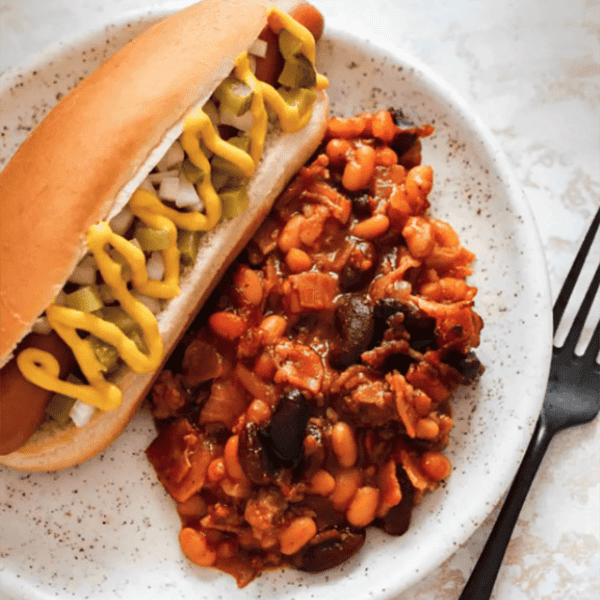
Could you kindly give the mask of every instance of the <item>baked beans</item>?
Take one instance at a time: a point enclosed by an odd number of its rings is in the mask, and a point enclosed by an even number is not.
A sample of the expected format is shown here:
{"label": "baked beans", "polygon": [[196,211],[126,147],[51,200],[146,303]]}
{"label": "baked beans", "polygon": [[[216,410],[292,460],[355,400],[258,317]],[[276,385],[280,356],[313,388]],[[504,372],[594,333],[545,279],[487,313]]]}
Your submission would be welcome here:
{"label": "baked beans", "polygon": [[[452,466],[443,452],[453,423],[450,398],[458,386],[474,381],[482,369],[472,350],[478,346],[482,321],[472,307],[476,289],[466,282],[475,255],[463,248],[453,227],[427,214],[434,170],[420,163],[420,139],[433,131],[430,127],[405,127],[394,110],[331,119],[320,153],[294,179],[201,314],[153,388],[152,404],[159,435],[146,451],[160,480],[178,503],[182,526],[179,539],[183,553],[198,565],[214,567],[233,575],[242,587],[267,568],[285,564],[311,573],[336,566],[361,549],[369,525],[398,536],[408,529],[413,506],[451,474]],[[176,390],[185,403],[168,403]]]}

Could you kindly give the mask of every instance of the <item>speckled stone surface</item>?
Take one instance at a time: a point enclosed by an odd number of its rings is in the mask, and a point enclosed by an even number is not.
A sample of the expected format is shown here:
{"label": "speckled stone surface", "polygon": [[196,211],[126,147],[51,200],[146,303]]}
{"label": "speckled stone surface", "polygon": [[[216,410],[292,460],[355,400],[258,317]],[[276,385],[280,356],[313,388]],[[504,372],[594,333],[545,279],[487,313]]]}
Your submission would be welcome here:
{"label": "speckled stone surface", "polygon": [[[400,542],[373,533],[367,548],[371,560],[354,560],[340,571],[311,580],[288,574],[262,579],[239,594],[239,598],[393,598],[397,600],[451,600],[457,598],[498,512],[488,498],[501,496],[496,488],[516,468],[515,445],[523,445],[533,423],[531,398],[539,393],[546,356],[527,332],[542,336],[545,274],[535,259],[536,242],[526,217],[510,209],[522,189],[530,204],[546,257],[552,296],[557,294],[587,223],[600,203],[600,62],[598,42],[599,2],[466,2],[372,2],[366,11],[362,2],[319,2],[329,24],[334,28],[324,46],[332,72],[334,110],[341,112],[398,103],[413,117],[435,120],[437,135],[425,143],[424,159],[436,168],[435,211],[455,225],[461,237],[481,258],[474,281],[481,289],[477,301],[487,320],[481,356],[490,366],[480,387],[463,395],[451,458],[458,467],[450,483],[420,509],[412,531]],[[143,450],[154,435],[149,417],[142,411],[111,450],[75,469],[59,474],[18,474],[0,469],[0,598],[132,598],[132,590],[148,590],[147,597],[238,597],[235,587],[213,572],[196,569],[180,558],[176,537],[178,518],[147,464]],[[493,598],[505,600],[597,600],[599,593],[599,427],[597,422],[562,434],[552,444],[517,526]],[[101,33],[91,46],[65,44],[66,56],[39,74],[16,78],[10,112],[1,106],[2,156],[6,156],[63,92],[119,42],[137,29],[148,5],[140,0],[108,1],[21,0],[0,3],[0,71],[10,80],[18,65],[32,64],[38,52],[92,30]],[[427,69],[431,69],[471,105],[492,134],[478,143],[479,123],[464,108]],[[494,144],[501,146],[517,178],[509,189],[504,159],[493,156]],[[400,572],[414,586],[402,593],[390,572]],[[338,31],[350,31],[372,42],[361,47]],[[376,47],[398,49],[396,60],[387,60]],[[23,100],[35,86],[35,111]],[[499,356],[509,362],[515,376],[507,377]],[[460,519],[464,508],[474,515],[470,523]],[[137,11],[135,19],[120,18],[129,11]],[[113,27],[115,19],[131,28]],[[424,578],[421,573],[443,562]],[[427,562],[414,558],[428,552]]]}

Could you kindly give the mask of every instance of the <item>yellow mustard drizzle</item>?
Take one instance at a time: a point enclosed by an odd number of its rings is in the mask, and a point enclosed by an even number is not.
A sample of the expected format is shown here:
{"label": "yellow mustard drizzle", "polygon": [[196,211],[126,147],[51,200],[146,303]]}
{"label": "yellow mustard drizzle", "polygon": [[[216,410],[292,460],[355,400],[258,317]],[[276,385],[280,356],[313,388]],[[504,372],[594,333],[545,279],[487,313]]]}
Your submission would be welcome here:
{"label": "yellow mustard drizzle", "polygon": [[[194,231],[210,230],[216,226],[222,215],[221,201],[210,180],[211,165],[200,147],[200,140],[214,153],[235,164],[247,178],[252,175],[261,157],[267,130],[268,118],[265,103],[269,104],[278,117],[283,132],[294,132],[304,127],[311,118],[311,109],[300,115],[299,108],[289,106],[274,87],[257,79],[251,71],[247,52],[242,54],[235,60],[234,75],[255,91],[251,106],[253,122],[250,132],[251,143],[249,154],[222,139],[202,109],[196,110],[186,118],[180,141],[189,159],[205,173],[196,188],[205,205],[205,214],[198,212],[180,212],[165,205],[151,192],[139,188],[132,196],[128,205],[131,212],[149,227],[168,230],[169,246],[163,252],[164,276],[162,281],[148,278],[144,252],[124,238],[112,232],[108,223],[103,222],[91,227],[87,233],[88,248],[95,258],[103,279],[125,312],[141,327],[148,354],[141,352],[134,341],[115,325],[93,314],[54,304],[45,309],[48,323],[71,348],[89,385],[72,383],[59,379],[60,366],[52,354],[35,348],[24,349],[17,357],[17,364],[24,377],[39,387],[79,399],[104,411],[117,408],[123,399],[119,387],[105,380],[101,366],[90,344],[78,335],[77,330],[83,330],[116,347],[122,360],[136,373],[145,373],[155,370],[161,363],[164,351],[156,317],[146,306],[132,295],[122,275],[122,265],[111,258],[105,248],[110,245],[125,259],[132,272],[133,289],[144,295],[162,299],[171,299],[178,296],[180,271],[177,243],[177,228]],[[269,12],[277,13],[285,28],[302,41],[302,52],[314,64],[316,44],[311,33],[287,14],[272,6]],[[318,73],[316,89],[325,89],[328,85],[327,79]]]}
{"label": "yellow mustard drizzle", "polygon": [[250,156],[257,165],[263,152],[264,142],[266,137],[268,122],[268,115],[265,105],[263,95],[263,89],[259,81],[254,75],[251,70],[248,55],[245,51],[235,60],[234,75],[252,89],[254,93],[250,108],[253,118],[252,126],[250,130]]}

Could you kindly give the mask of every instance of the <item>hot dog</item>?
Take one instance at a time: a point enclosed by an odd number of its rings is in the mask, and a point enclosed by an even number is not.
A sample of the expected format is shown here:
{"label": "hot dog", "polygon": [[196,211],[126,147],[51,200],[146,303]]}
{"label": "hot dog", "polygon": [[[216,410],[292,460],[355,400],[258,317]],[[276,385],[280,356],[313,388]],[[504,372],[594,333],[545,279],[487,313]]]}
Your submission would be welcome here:
{"label": "hot dog", "polygon": [[[328,116],[327,80],[314,69],[315,39],[322,30],[322,18],[314,8],[281,2],[205,0],[165,19],[131,42],[63,99],[31,134],[0,175],[0,233],[1,245],[0,338],[0,463],[21,470],[59,470],[87,460],[108,446],[120,433],[136,411],[157,372],[214,285],[266,215],[274,199],[294,173],[316,149],[324,133]],[[54,332],[42,344],[34,331]]]}

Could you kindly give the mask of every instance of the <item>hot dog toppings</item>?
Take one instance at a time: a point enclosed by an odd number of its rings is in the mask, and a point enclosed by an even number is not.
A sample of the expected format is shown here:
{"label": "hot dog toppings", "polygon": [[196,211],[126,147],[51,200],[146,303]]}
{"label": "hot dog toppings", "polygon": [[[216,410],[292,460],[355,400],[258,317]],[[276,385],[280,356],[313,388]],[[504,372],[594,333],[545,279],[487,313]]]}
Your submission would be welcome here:
{"label": "hot dog toppings", "polygon": [[179,295],[180,271],[195,260],[200,233],[214,228],[222,219],[235,217],[248,205],[246,186],[261,157],[271,115],[275,116],[283,132],[294,132],[304,127],[310,119],[316,90],[328,87],[327,79],[314,71],[315,41],[309,30],[288,15],[273,6],[268,15],[269,28],[279,36],[285,62],[277,88],[255,77],[252,66],[253,58],[244,52],[236,59],[234,71],[219,87],[205,106],[188,116],[181,136],[155,170],[132,196],[125,210],[109,223],[104,222],[91,227],[87,233],[88,254],[54,304],[46,309],[45,320],[71,348],[88,385],[60,379],[58,362],[52,355],[38,348],[27,348],[17,355],[17,364],[24,377],[38,386],[58,393],[57,402],[64,404],[65,396],[106,411],[120,406],[122,396],[120,388],[105,379],[124,363],[135,372],[144,373],[155,370],[160,364],[164,353],[157,318],[165,302]]}

